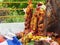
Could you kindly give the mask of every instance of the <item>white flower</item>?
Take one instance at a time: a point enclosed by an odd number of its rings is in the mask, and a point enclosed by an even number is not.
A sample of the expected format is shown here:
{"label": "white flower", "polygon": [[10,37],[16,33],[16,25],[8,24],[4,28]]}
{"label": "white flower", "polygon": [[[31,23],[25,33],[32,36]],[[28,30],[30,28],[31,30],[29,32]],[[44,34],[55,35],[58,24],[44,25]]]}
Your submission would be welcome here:
{"label": "white flower", "polygon": [[45,40],[45,38],[41,37],[40,40]]}
{"label": "white flower", "polygon": [[49,37],[47,37],[46,40],[53,40]]}
{"label": "white flower", "polygon": [[45,7],[47,6],[43,5],[39,7],[44,10],[47,8]]}
{"label": "white flower", "polygon": [[27,8],[23,8],[23,11],[26,13]]}

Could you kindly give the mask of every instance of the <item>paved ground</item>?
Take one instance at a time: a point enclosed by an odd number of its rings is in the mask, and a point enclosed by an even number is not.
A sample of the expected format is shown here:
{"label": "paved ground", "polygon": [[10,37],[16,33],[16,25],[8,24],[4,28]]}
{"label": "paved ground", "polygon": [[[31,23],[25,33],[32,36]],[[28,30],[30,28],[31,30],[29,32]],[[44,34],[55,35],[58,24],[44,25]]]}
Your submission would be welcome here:
{"label": "paved ground", "polygon": [[3,33],[8,33],[6,32],[11,31],[15,33],[20,32],[24,30],[24,22],[22,23],[0,23],[0,31],[3,35]]}

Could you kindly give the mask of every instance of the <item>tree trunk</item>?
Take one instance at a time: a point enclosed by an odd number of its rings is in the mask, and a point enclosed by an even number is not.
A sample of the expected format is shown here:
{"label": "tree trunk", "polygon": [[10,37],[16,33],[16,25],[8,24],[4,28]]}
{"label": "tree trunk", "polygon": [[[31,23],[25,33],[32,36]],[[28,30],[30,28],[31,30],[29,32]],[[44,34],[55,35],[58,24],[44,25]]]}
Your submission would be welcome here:
{"label": "tree trunk", "polygon": [[[48,0],[46,1],[46,6],[47,6],[47,12],[46,12],[47,13],[47,17],[48,19],[47,20],[49,22],[47,27],[47,31],[51,31],[51,32],[54,32],[57,33],[60,36],[60,0]],[[49,19],[48,16],[50,16]],[[48,13],[47,12],[48,12]],[[49,14],[50,14],[50,15]]]}

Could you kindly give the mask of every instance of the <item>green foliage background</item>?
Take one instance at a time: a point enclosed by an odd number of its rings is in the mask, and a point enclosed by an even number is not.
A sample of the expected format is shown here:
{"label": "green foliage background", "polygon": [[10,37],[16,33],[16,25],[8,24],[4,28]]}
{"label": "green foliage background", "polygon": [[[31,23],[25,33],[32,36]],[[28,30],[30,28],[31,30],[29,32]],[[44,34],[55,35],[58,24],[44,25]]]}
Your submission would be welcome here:
{"label": "green foliage background", "polygon": [[[4,23],[2,22],[7,23],[11,22],[9,23],[14,22],[24,22],[24,13],[22,9],[25,8],[26,8],[28,4],[27,5],[28,1],[29,0],[0,0],[0,2],[21,2],[19,3],[0,3],[0,10],[2,8],[15,9],[20,9],[22,10],[10,10],[8,15],[7,13],[5,16],[7,15],[8,16],[17,16],[16,18],[12,17],[14,18],[6,18],[1,22]],[[33,7],[36,8],[36,6],[37,2],[41,2],[40,1],[45,3],[45,0],[32,0],[33,4]],[[2,15],[1,14],[1,16],[2,16]],[[20,17],[19,18],[19,16],[20,16]]]}

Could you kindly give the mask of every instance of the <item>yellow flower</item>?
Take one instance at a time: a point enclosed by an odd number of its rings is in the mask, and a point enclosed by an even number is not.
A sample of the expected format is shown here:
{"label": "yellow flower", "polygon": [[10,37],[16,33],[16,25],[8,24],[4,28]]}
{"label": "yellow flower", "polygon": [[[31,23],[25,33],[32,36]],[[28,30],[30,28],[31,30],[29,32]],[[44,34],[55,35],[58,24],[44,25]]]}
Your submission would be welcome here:
{"label": "yellow flower", "polygon": [[28,34],[28,38],[31,38],[29,39],[33,38],[33,36],[31,32]]}

